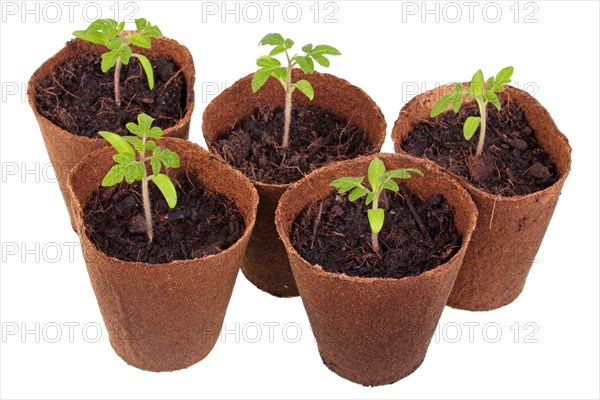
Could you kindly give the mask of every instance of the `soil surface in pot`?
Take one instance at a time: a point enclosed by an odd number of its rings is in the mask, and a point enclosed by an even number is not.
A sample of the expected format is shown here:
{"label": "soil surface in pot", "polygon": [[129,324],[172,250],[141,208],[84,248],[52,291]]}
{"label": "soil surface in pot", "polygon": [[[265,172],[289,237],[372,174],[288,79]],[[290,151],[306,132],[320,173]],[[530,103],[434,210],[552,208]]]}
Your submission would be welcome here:
{"label": "soil surface in pot", "polygon": [[90,240],[103,252],[108,255],[124,261],[137,261],[153,264],[201,257],[217,253],[231,246],[242,236],[245,226],[243,218],[232,201],[226,197],[208,190],[200,181],[194,172],[180,172],[174,181],[177,190],[178,200],[176,208],[170,209],[161,193],[153,183],[149,183],[149,188],[154,230],[154,240],[148,243],[142,206],[141,183],[137,182],[132,185],[122,184],[111,187],[102,187],[92,195],[84,210],[84,220]]}
{"label": "soil surface in pot", "polygon": [[415,276],[446,262],[457,252],[461,244],[461,238],[455,227],[451,208],[445,201],[442,195],[436,195],[424,200],[402,188],[401,192],[407,195],[425,230],[421,230],[409,204],[401,193],[385,192],[380,196],[380,207],[385,209],[385,223],[379,235],[380,250],[379,255],[373,251],[371,241],[371,232],[367,217],[367,207],[362,199],[352,202],[348,200],[346,195],[335,194],[318,203],[313,204],[302,212],[293,224],[291,236],[292,244],[302,257],[312,264],[319,264],[325,271],[363,277],[401,278],[407,276]]}
{"label": "soil surface in pot", "polygon": [[559,177],[555,166],[536,140],[534,132],[527,122],[523,111],[515,101],[509,101],[503,95],[501,112],[491,105],[487,105],[488,119],[483,155],[480,162],[474,164],[474,156],[479,135],[479,128],[469,142],[463,137],[463,124],[468,116],[480,115],[476,103],[463,106],[457,115],[452,111],[447,111],[435,119],[422,120],[403,141],[402,147],[406,152],[432,160],[464,178],[476,187],[492,194],[505,196],[524,195],[545,189],[557,181]]}
{"label": "soil surface in pot", "polygon": [[308,173],[324,165],[337,161],[351,159],[371,151],[371,147],[362,131],[344,117],[332,113],[316,105],[307,105],[293,108],[290,130],[290,142],[287,150],[281,148],[284,126],[284,109],[261,108],[249,118],[239,123],[229,132],[213,143],[215,150],[231,165],[253,180],[271,184],[286,184],[296,181]]}
{"label": "soil surface in pot", "polygon": [[132,57],[128,65],[122,65],[120,78],[121,98],[121,105],[117,106],[114,100],[114,68],[104,74],[101,70],[101,59],[99,53],[85,52],[58,65],[54,71],[36,86],[36,100],[38,112],[56,125],[70,132],[87,137],[98,137],[98,131],[109,131],[124,135],[130,134],[125,128],[126,122],[137,122],[137,116],[144,112],[156,119],[154,125],[164,129],[176,125],[185,115],[187,103],[187,91],[185,79],[179,68],[171,58],[166,56],[148,57],[154,69],[155,86],[153,90],[149,89],[147,78],[138,60]]}

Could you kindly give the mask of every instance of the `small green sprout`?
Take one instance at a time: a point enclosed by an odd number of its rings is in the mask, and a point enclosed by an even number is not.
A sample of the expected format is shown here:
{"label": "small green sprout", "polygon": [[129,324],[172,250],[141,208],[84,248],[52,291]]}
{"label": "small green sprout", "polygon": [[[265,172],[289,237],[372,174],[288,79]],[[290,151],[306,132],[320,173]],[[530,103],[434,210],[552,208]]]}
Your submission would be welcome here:
{"label": "small green sprout", "polygon": [[[289,143],[289,133],[291,120],[292,100],[292,95],[295,89],[298,89],[312,101],[314,97],[314,90],[310,82],[304,79],[292,83],[292,70],[294,66],[298,65],[305,74],[312,74],[315,70],[314,60],[323,67],[330,67],[330,61],[326,56],[342,55],[336,48],[328,45],[319,45],[315,46],[308,44],[302,47],[303,55],[296,54],[290,57],[288,51],[293,47],[294,43],[290,38],[285,39],[280,33],[271,33],[264,36],[258,45],[270,45],[274,47],[269,54],[258,58],[256,63],[260,68],[254,73],[252,83],[252,90],[254,94],[264,85],[271,76],[275,77],[281,84],[285,91],[284,135],[282,141],[282,147],[287,150]],[[287,67],[282,67],[280,61],[272,56],[285,53],[287,63]]]}
{"label": "small green sprout", "polygon": [[476,153],[476,157],[481,156],[485,138],[486,128],[487,112],[486,108],[488,103],[492,103],[500,112],[501,104],[496,94],[505,90],[504,85],[510,83],[513,72],[513,67],[509,66],[502,69],[496,76],[491,76],[485,83],[483,73],[479,69],[474,75],[469,86],[464,89],[460,83],[456,83],[452,92],[444,95],[440,98],[434,106],[431,112],[431,118],[435,117],[442,113],[452,104],[454,113],[458,113],[462,104],[463,98],[468,98],[473,96],[479,106],[480,117],[470,116],[465,120],[463,127],[463,133],[466,140],[470,140],[479,126],[481,126]]}
{"label": "small green sprout", "polygon": [[154,77],[152,65],[146,56],[132,52],[130,45],[134,45],[143,48],[151,49],[151,38],[157,38],[162,36],[160,29],[143,18],[135,19],[137,31],[135,32],[124,33],[125,22],[120,22],[110,19],[99,19],[91,23],[87,29],[73,32],[73,35],[78,38],[96,44],[104,45],[109,51],[101,55],[102,60],[101,65],[101,69],[105,73],[114,67],[114,83],[115,103],[119,106],[121,101],[119,84],[121,65],[123,64],[127,65],[132,56],[138,59],[147,77],[149,88],[153,90],[154,84]]}
{"label": "small green sprout", "polygon": [[[113,186],[120,183],[124,180],[130,184],[141,180],[143,206],[145,217],[147,235],[150,243],[153,239],[153,231],[150,202],[148,188],[148,182],[152,180],[162,193],[170,208],[174,208],[177,203],[177,194],[173,183],[168,175],[161,173],[162,165],[166,168],[178,168],[180,164],[179,156],[174,151],[163,149],[152,140],[148,138],[160,138],[163,134],[162,128],[152,126],[154,119],[143,112],[138,117],[138,124],[131,122],[126,124],[126,128],[136,136],[123,136],[110,132],[100,130],[99,134],[106,140],[119,152],[112,157],[117,164],[111,168],[102,181],[102,186]],[[152,174],[148,176],[147,165],[149,160]]]}
{"label": "small green sprout", "polygon": [[368,169],[368,180],[371,187],[371,191],[363,185],[364,177],[342,177],[331,182],[331,186],[337,188],[339,193],[343,193],[350,192],[348,197],[351,202],[366,196],[366,205],[372,204],[372,208],[368,210],[368,218],[372,233],[372,244],[374,249],[378,254],[379,250],[378,234],[381,230],[384,222],[384,210],[379,207],[379,198],[384,189],[390,190],[397,193],[400,189],[398,185],[393,179],[409,179],[413,173],[422,176],[424,175],[419,169],[411,168],[404,168],[393,170],[386,172],[384,163],[378,158],[373,158]]}

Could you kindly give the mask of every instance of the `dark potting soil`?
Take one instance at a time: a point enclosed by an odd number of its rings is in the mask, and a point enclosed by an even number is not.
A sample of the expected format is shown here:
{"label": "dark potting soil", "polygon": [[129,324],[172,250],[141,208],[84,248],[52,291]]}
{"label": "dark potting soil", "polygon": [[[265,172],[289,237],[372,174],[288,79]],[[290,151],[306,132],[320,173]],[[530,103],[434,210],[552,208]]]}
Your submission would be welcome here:
{"label": "dark potting soil", "polygon": [[253,180],[271,184],[286,184],[296,181],[308,173],[326,164],[341,160],[345,160],[369,153],[372,149],[363,132],[343,117],[332,113],[318,106],[308,105],[293,108],[290,130],[290,141],[287,151],[281,147],[284,127],[284,109],[260,108],[249,118],[239,123],[229,132],[213,143],[215,150],[231,165]]}
{"label": "dark potting soil", "polygon": [[124,261],[137,261],[153,264],[201,257],[217,253],[231,246],[242,236],[245,228],[244,220],[232,201],[207,189],[193,172],[188,173],[180,172],[174,180],[177,192],[178,200],[176,208],[170,209],[161,193],[153,183],[149,183],[149,189],[154,231],[153,242],[148,242],[142,205],[141,182],[130,185],[122,184],[111,187],[101,187],[93,196],[84,210],[84,220],[90,240],[103,252],[108,255]]}
{"label": "dark potting soil", "polygon": [[385,209],[385,221],[379,236],[380,251],[378,255],[372,248],[371,233],[367,217],[367,207],[362,199],[352,203],[348,200],[346,195],[335,194],[318,203],[313,204],[302,212],[295,221],[292,228],[291,241],[294,247],[304,259],[313,264],[319,264],[325,271],[363,277],[401,278],[407,276],[416,276],[449,260],[460,249],[461,239],[454,225],[451,207],[445,201],[442,195],[435,195],[424,201],[403,188],[401,192],[407,194],[427,233],[424,235],[403,196],[399,193],[385,192],[380,196],[380,206]]}
{"label": "dark potting soil", "polygon": [[507,96],[501,96],[502,107],[500,112],[490,104],[487,108],[488,118],[483,155],[480,159],[474,158],[479,132],[479,128],[469,142],[463,136],[463,124],[468,116],[480,115],[476,103],[463,106],[458,114],[448,111],[433,119],[420,122],[403,141],[403,149],[411,154],[428,158],[459,175],[478,188],[492,194],[505,196],[524,195],[545,189],[558,180],[558,174],[555,166],[540,146],[532,129],[528,124],[523,111],[515,101],[508,101]]}
{"label": "dark potting soil", "polygon": [[101,72],[101,59],[99,54],[85,51],[76,57],[59,64],[52,73],[36,86],[36,102],[39,113],[58,126],[70,132],[87,137],[98,137],[98,131],[109,131],[124,135],[130,134],[124,126],[129,122],[136,122],[138,114],[145,113],[156,119],[154,125],[164,129],[176,125],[185,115],[187,104],[186,81],[172,58],[166,56],[148,57],[154,69],[155,86],[153,90],[149,89],[147,78],[137,58],[131,58],[129,64],[122,66],[120,77],[121,105],[117,106],[114,99],[114,68],[106,73]]}

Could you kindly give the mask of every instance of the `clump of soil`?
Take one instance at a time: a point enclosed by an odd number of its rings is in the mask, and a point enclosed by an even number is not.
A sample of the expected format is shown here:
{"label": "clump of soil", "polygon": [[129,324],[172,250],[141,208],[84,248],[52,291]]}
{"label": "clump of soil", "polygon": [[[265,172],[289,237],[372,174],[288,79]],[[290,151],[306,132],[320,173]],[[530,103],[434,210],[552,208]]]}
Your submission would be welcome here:
{"label": "clump of soil", "polygon": [[501,96],[501,112],[491,105],[487,106],[488,118],[483,154],[481,158],[474,157],[479,136],[479,128],[470,141],[466,141],[463,135],[463,124],[468,116],[480,115],[475,102],[462,107],[458,114],[448,111],[433,119],[421,121],[403,141],[402,148],[409,153],[430,159],[464,178],[476,187],[492,194],[506,196],[524,195],[545,189],[557,181],[559,177],[555,166],[538,143],[533,130],[528,124],[523,111],[515,101],[511,101],[505,96]]}
{"label": "clump of soil", "polygon": [[178,198],[177,206],[171,210],[157,187],[150,183],[149,187],[154,233],[153,241],[148,243],[142,202],[140,181],[130,186],[124,183],[111,187],[101,187],[91,198],[84,210],[84,220],[89,238],[103,253],[124,261],[138,261],[152,264],[165,263],[176,260],[192,259],[218,253],[234,244],[243,234],[245,227],[243,218],[231,200],[224,196],[208,190],[200,181],[194,172],[180,172],[174,180]]}
{"label": "clump of soil", "polygon": [[284,127],[284,109],[259,108],[251,117],[239,123],[229,132],[213,143],[213,147],[227,162],[253,180],[271,184],[285,184],[293,182],[321,166],[337,161],[351,159],[370,152],[373,150],[364,133],[345,118],[330,112],[316,105],[293,107],[290,131],[290,142],[287,150],[281,147]]}
{"label": "clump of soil", "polygon": [[[440,194],[423,200],[403,188],[400,193],[384,192],[380,198],[380,207],[385,208],[385,223],[379,235],[380,250],[378,255],[373,249],[371,242],[371,231],[367,217],[367,207],[362,199],[351,203],[345,195],[335,194],[318,203],[311,205],[298,216],[292,227],[291,241],[294,247],[304,259],[313,264],[319,264],[325,271],[363,277],[399,278],[418,275],[448,261],[460,249],[461,239],[455,227],[451,208]],[[425,230],[421,230],[419,224],[403,194],[408,197]]]}
{"label": "clump of soil", "polygon": [[36,100],[38,112],[56,125],[75,134],[92,138],[98,136],[98,131],[112,131],[124,136],[129,134],[125,127],[126,123],[137,121],[138,114],[145,113],[156,119],[154,125],[164,129],[176,125],[185,115],[187,104],[186,82],[182,73],[171,57],[166,56],[148,57],[154,69],[155,86],[153,90],[149,89],[147,78],[137,58],[131,58],[129,64],[122,66],[120,77],[121,105],[117,106],[114,100],[114,68],[104,74],[101,70],[101,59],[99,54],[87,51],[79,54],[75,57],[59,64],[53,72],[36,86]]}

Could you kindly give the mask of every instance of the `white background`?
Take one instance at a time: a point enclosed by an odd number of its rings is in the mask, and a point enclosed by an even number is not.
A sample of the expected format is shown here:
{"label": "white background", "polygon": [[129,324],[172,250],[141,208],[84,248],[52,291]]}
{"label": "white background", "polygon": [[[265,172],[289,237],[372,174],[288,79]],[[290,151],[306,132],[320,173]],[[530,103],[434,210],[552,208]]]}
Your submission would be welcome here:
{"label": "white background", "polygon": [[[128,3],[28,2],[2,2],[1,49],[1,157],[2,165],[1,220],[2,261],[1,274],[1,398],[411,398],[599,398],[599,214],[599,96],[599,6],[597,2],[546,2],[448,3],[339,1],[330,3],[299,2],[284,9],[285,3],[214,3],[137,1]],[[524,291],[514,303],[494,312],[474,313],[446,308],[423,365],[414,374],[395,384],[371,389],[343,380],[322,365],[300,298],[281,300],[257,290],[240,274],[225,318],[226,333],[206,359],[186,370],[170,373],[148,373],[126,365],[111,349],[79,249],[51,169],[38,126],[26,101],[25,84],[35,69],[62,47],[76,29],[84,29],[99,9],[104,17],[123,18],[132,11],[160,26],[164,34],[190,47],[197,69],[196,106],[189,139],[204,145],[201,133],[202,112],[219,86],[227,86],[254,70],[254,59],[266,51],[256,45],[265,33],[277,31],[295,40],[299,49],[304,43],[326,43],[338,47],[344,56],[333,58],[329,71],[363,88],[378,103],[387,119],[388,135],[400,109],[418,90],[432,89],[436,84],[468,79],[480,67],[487,76],[510,64],[515,67],[514,82],[532,92],[545,105],[574,148],[572,170]],[[392,151],[391,139],[387,139],[383,150]],[[301,10],[299,21],[294,23],[297,8]],[[263,15],[255,23],[257,8]],[[224,7],[235,11],[224,16]],[[329,23],[324,18],[335,11]],[[102,336],[96,340],[98,325]]]}

